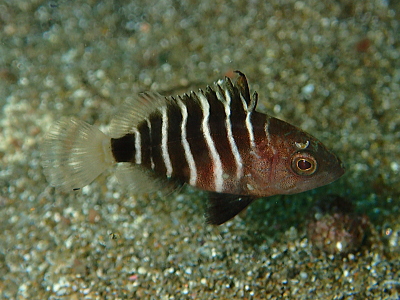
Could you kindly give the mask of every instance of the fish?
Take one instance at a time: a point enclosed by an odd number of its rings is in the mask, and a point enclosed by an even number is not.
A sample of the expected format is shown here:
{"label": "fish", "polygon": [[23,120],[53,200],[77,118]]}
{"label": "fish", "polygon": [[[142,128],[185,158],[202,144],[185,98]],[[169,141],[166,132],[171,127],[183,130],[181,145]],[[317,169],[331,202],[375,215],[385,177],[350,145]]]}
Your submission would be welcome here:
{"label": "fish", "polygon": [[41,156],[45,175],[51,186],[65,192],[77,190],[89,184],[111,165],[118,164],[117,177],[134,194],[147,194],[172,191],[185,184],[208,192],[207,223],[215,225],[223,224],[234,217],[258,198],[299,193],[331,183],[343,175],[346,169],[340,159],[317,139],[297,127],[270,115],[256,111],[258,95],[255,91],[251,96],[246,76],[241,71],[235,71],[238,75],[234,83],[227,77],[206,88],[176,96],[163,96],[155,92],[144,92],[123,104],[120,111],[114,116],[109,127],[109,133],[105,134],[96,127],[73,117],[64,117],[51,126],[42,143]]}

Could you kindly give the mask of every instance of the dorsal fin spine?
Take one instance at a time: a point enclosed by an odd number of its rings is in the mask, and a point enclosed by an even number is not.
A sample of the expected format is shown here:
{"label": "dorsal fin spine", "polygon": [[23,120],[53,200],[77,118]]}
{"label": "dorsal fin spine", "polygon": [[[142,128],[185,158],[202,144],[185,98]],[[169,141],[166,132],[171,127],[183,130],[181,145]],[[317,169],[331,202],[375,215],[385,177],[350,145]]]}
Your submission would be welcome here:
{"label": "dorsal fin spine", "polygon": [[249,105],[248,108],[248,109],[250,112],[254,111],[257,105],[258,99],[258,93],[256,92],[254,92]]}

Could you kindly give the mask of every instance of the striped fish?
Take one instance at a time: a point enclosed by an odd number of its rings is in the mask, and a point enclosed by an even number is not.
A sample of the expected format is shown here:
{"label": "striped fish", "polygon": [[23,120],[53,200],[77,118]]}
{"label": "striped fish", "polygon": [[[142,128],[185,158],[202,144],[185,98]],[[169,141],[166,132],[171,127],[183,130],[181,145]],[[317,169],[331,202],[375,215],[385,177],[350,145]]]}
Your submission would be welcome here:
{"label": "striped fish", "polygon": [[76,190],[92,182],[97,176],[114,163],[120,163],[117,176],[137,194],[173,189],[185,183],[210,192],[207,219],[209,223],[219,225],[232,218],[249,205],[254,199],[273,195],[298,193],[327,184],[339,178],[345,171],[340,160],[319,141],[307,133],[281,120],[255,111],[258,97],[256,92],[251,98],[245,75],[238,71],[239,76],[234,85],[228,77],[219,81],[212,87],[175,97],[164,97],[156,93],[142,93],[134,100],[126,103],[112,121],[108,136],[94,126],[73,118],[64,118],[53,125],[44,140],[42,154],[44,172],[51,185],[65,191]]}

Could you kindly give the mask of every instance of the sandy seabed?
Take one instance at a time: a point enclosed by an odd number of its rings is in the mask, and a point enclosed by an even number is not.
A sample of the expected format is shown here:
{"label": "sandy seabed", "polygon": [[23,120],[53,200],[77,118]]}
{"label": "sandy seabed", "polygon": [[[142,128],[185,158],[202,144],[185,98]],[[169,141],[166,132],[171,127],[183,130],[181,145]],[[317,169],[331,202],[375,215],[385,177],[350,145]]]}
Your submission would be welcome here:
{"label": "sandy seabed", "polygon": [[[0,124],[0,298],[5,299],[400,299],[400,178],[400,4],[396,1],[373,0],[359,1],[342,0],[266,1],[63,1],[5,0],[0,3],[0,102],[2,109]],[[258,110],[278,117],[302,128],[320,139],[345,162],[347,173],[338,181],[322,188],[296,195],[257,200],[245,213],[219,227],[207,226],[203,216],[206,194],[187,187],[167,197],[156,196],[150,197],[132,195],[117,182],[112,168],[90,185],[75,193],[62,193],[48,186],[40,165],[40,147],[43,136],[53,122],[64,116],[74,116],[106,130],[113,115],[124,101],[141,91],[152,90],[169,95],[197,89],[233,73],[237,68],[246,74],[252,91],[257,90],[260,96]],[[330,252],[316,247],[307,234],[312,207],[328,195],[339,195],[354,203],[355,213],[369,217],[370,227],[361,246],[346,253]]]}

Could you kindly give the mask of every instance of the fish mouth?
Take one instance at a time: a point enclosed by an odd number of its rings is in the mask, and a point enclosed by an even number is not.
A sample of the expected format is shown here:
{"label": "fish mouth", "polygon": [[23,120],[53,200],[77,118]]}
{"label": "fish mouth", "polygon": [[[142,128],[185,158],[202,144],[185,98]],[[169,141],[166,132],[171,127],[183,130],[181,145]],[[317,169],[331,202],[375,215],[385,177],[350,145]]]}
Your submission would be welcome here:
{"label": "fish mouth", "polygon": [[342,176],[343,176],[346,171],[346,169],[343,162],[338,158],[337,159],[337,163],[331,166],[332,167],[327,170],[328,173],[327,174],[330,179],[328,183],[326,184],[328,184],[337,180]]}
{"label": "fish mouth", "polygon": [[346,170],[345,166],[343,162],[339,160],[341,169],[342,169],[343,175],[346,171]]}
{"label": "fish mouth", "polygon": [[338,178],[342,176],[346,171],[346,169],[344,164],[338,157],[337,159],[339,167],[337,174],[338,174]]}

